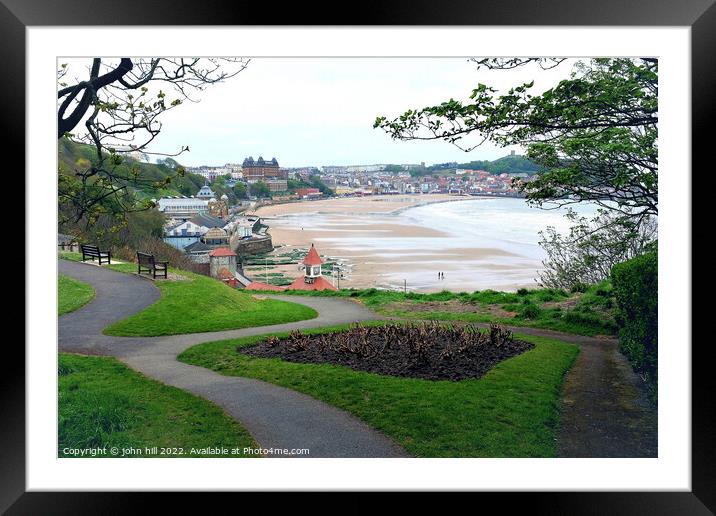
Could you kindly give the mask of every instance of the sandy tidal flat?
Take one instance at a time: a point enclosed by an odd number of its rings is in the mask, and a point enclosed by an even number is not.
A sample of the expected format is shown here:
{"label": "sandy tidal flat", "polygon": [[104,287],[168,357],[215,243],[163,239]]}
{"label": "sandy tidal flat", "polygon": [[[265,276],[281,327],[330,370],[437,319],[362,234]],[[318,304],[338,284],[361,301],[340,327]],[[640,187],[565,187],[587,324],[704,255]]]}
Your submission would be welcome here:
{"label": "sandy tidal flat", "polygon": [[[481,198],[440,195],[400,195],[331,199],[262,207],[255,212],[269,225],[274,245],[279,247],[273,254],[284,254],[294,249],[307,249],[313,242],[322,256],[348,264],[349,271],[341,281],[341,288],[406,288],[410,291],[426,292],[443,290],[470,291],[490,288],[498,290],[515,290],[521,287],[534,287],[543,254],[537,243],[537,232],[547,226],[563,224],[561,214],[527,207],[524,200],[512,198]],[[295,265],[290,267],[277,267],[273,270],[295,277],[300,274]],[[438,272],[444,273],[445,279],[439,279]]]}

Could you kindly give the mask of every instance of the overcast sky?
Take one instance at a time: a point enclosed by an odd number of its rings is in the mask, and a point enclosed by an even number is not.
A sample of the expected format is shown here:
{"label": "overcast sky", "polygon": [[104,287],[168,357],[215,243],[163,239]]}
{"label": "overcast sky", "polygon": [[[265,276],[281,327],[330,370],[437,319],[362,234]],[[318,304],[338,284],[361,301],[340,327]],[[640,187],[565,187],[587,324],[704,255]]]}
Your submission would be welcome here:
{"label": "overcast sky", "polygon": [[465,101],[479,82],[504,89],[535,79],[535,91],[543,91],[568,75],[572,64],[567,63],[547,72],[534,65],[507,71],[477,70],[475,65],[462,58],[254,58],[243,72],[221,84],[212,85],[195,96],[200,102],[184,104],[162,115],[163,129],[149,150],[171,154],[187,144],[191,150],[177,158],[184,166],[219,165],[243,161],[246,156],[270,158],[276,157],[281,166],[351,165],[381,163],[434,163],[498,158],[521,148],[499,148],[486,143],[468,154],[443,141],[402,142],[393,140],[381,130],[372,128],[376,115],[396,116],[408,109],[433,105],[452,98]]}

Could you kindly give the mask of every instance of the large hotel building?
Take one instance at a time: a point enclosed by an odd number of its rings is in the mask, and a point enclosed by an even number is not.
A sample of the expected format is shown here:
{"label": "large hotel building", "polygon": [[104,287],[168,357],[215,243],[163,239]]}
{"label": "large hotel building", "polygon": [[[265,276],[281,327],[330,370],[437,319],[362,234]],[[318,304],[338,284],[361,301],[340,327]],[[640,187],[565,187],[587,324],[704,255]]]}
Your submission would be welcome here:
{"label": "large hotel building", "polygon": [[245,181],[250,182],[260,181],[266,179],[287,179],[287,172],[280,169],[276,157],[269,161],[265,161],[261,156],[255,162],[252,156],[243,160],[242,167],[243,177]]}

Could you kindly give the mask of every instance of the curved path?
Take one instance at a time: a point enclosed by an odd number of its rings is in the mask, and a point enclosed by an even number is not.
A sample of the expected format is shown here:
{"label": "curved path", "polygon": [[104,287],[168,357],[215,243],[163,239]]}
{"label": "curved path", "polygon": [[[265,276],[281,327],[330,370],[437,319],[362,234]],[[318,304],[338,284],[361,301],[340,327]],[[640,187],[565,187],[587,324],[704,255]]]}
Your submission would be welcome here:
{"label": "curved path", "polygon": [[226,331],[156,337],[124,337],[106,336],[101,333],[106,326],[141,310],[159,299],[160,293],[151,280],[87,264],[58,260],[59,272],[91,284],[96,290],[95,299],[83,307],[59,318],[59,351],[114,356],[149,377],[208,399],[222,407],[248,430],[261,447],[285,449],[306,448],[310,450],[310,457],[407,457],[407,453],[394,442],[348,413],[301,393],[261,381],[247,378],[224,376],[204,368],[182,363],[176,360],[177,355],[189,347],[202,342],[228,339],[279,331],[327,326],[350,322],[377,319],[375,314],[354,302],[332,298],[309,297],[303,298],[289,297],[290,301],[307,305],[320,312],[316,319],[277,325]]}
{"label": "curved path", "polygon": [[[407,455],[397,444],[347,413],[301,393],[253,379],[224,376],[203,368],[178,362],[176,356],[189,347],[199,343],[293,329],[311,328],[380,318],[371,311],[352,301],[325,297],[271,296],[276,298],[308,305],[320,313],[315,319],[279,325],[215,332],[159,337],[134,338],[106,336],[101,333],[103,328],[140,310],[159,299],[160,293],[151,280],[79,263],[59,260],[59,272],[91,284],[97,290],[95,299],[80,309],[59,318],[59,347],[61,351],[112,355],[148,376],[206,398],[220,405],[247,428],[263,448],[310,448],[310,457],[398,457]],[[657,413],[649,404],[641,382],[618,349],[616,339],[587,337],[528,327],[509,327],[513,332],[553,338],[580,346],[580,353],[575,364],[567,374],[563,387],[561,424],[558,436],[560,457],[657,457]]]}
{"label": "curved path", "polygon": [[[574,365],[566,375],[562,390],[562,406],[558,436],[560,457],[581,458],[606,458],[658,457],[657,411],[649,402],[643,382],[634,372],[625,357],[619,350],[618,341],[613,338],[592,337],[569,334],[536,328],[508,326],[512,332],[552,338],[577,345],[581,349]],[[483,327],[490,326],[486,324],[477,324]]]}

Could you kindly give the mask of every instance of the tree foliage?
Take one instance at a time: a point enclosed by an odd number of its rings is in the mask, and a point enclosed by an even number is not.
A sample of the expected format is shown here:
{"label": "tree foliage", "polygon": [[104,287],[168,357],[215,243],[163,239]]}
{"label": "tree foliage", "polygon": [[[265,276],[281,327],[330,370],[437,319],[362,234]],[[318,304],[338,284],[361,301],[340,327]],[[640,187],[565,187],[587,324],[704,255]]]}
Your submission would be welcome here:
{"label": "tree foliage", "polygon": [[258,181],[249,185],[249,190],[252,196],[260,198],[266,198],[271,197],[271,193],[270,188],[267,183],[262,181]]}
{"label": "tree foliage", "polygon": [[320,176],[316,175],[312,175],[309,179],[311,187],[316,188],[324,195],[331,196],[335,195],[335,192],[324,182]]}
{"label": "tree foliage", "polygon": [[544,269],[539,272],[540,282],[544,287],[569,290],[580,290],[584,286],[597,283],[608,278],[614,266],[644,253],[652,249],[657,238],[657,225],[654,217],[647,217],[637,224],[637,219],[626,217],[608,210],[599,210],[597,216],[591,220],[578,214],[570,209],[567,215],[572,225],[567,236],[563,236],[552,227],[540,232],[540,244],[547,254],[547,258],[542,262]]}
{"label": "tree foliage", "polygon": [[232,190],[236,199],[248,199],[248,192],[247,185],[241,182],[237,182],[234,186]]}
{"label": "tree foliage", "polygon": [[[480,84],[471,92],[469,103],[452,99],[435,106],[409,110],[395,118],[377,117],[373,127],[384,129],[395,140],[443,140],[469,151],[488,141],[502,146],[519,145],[527,147],[529,160],[544,168],[534,181],[517,183],[532,204],[549,207],[589,201],[640,223],[658,212],[657,165],[658,63],[656,59],[601,58],[577,62],[568,78],[540,94],[533,94],[534,81],[521,84],[502,94],[488,85]],[[504,69],[538,63],[543,69],[558,66],[563,59],[501,58],[474,60],[479,68]]]}
{"label": "tree foliage", "polygon": [[[192,94],[216,83],[234,76],[245,68],[248,60],[240,58],[206,59],[202,58],[130,58],[112,59],[94,58],[86,68],[62,64],[58,70],[58,138],[90,144],[93,153],[71,164],[71,171],[60,175],[58,194],[62,217],[59,224],[81,225],[89,229],[101,217],[114,218],[119,225],[126,225],[126,213],[149,209],[152,205],[148,199],[140,200],[134,194],[135,189],[160,191],[176,179],[184,177],[185,170],[175,160],[160,162],[167,174],[158,178],[145,176],[136,162],[127,162],[126,153],[147,152],[147,147],[162,130],[161,115],[188,100],[192,101]],[[172,154],[163,156],[175,156],[190,149],[186,146]]]}
{"label": "tree foliage", "polygon": [[508,173],[524,173],[532,175],[544,169],[524,156],[520,155],[509,155],[493,160],[479,160],[458,164],[456,168],[482,170],[495,174]]}

